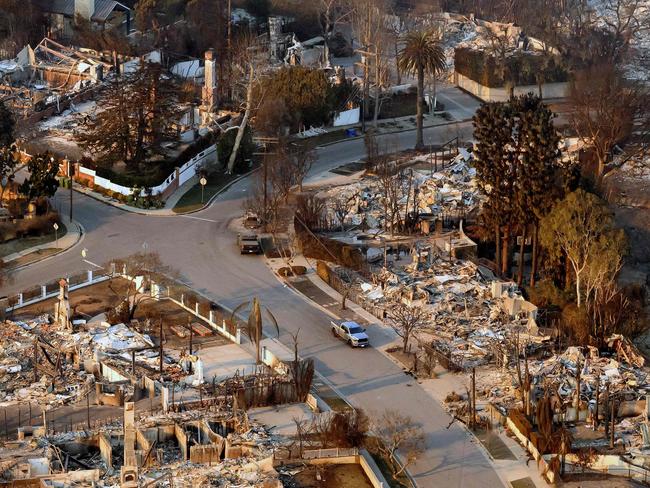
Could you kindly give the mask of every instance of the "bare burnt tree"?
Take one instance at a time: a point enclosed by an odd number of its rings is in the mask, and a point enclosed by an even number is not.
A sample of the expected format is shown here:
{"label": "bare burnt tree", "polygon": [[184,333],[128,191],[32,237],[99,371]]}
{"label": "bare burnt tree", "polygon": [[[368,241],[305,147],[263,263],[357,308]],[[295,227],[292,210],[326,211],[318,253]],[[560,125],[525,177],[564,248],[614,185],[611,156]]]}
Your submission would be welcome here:
{"label": "bare burnt tree", "polygon": [[406,470],[408,466],[415,462],[424,449],[424,432],[421,426],[410,417],[395,410],[387,409],[373,421],[372,426],[373,432],[379,437],[375,447],[382,455],[390,461],[393,478],[396,479]]}
{"label": "bare burnt tree", "polygon": [[255,96],[255,87],[261,78],[268,63],[267,59],[257,37],[249,34],[239,36],[234,47],[233,63],[232,68],[233,84],[238,87],[237,93],[243,109],[243,114],[239,124],[233,148],[228,161],[227,173],[233,172],[239,149],[249,122],[264,99],[264,93],[257,98]]}
{"label": "bare burnt tree", "polygon": [[429,324],[431,317],[430,313],[423,307],[415,305],[412,306],[399,302],[392,307],[388,313],[388,316],[390,320],[389,324],[400,338],[402,338],[403,352],[408,352],[409,348],[409,342],[412,337],[420,331],[425,329]]}
{"label": "bare burnt tree", "polygon": [[326,204],[324,200],[313,194],[299,196],[297,201],[296,218],[299,225],[303,226],[307,229],[314,230],[324,230],[328,229],[326,215]]}
{"label": "bare burnt tree", "polygon": [[325,63],[329,67],[330,59],[329,46],[331,42],[331,38],[335,31],[336,27],[345,22],[349,21],[353,11],[353,4],[347,0],[314,0],[312,4],[317,14],[320,24],[322,34],[325,40]]}
{"label": "bare burnt tree", "polygon": [[310,430],[323,448],[332,447],[359,447],[363,446],[366,440],[370,423],[365,413],[359,409],[347,409],[349,410],[337,412],[338,411],[325,412],[314,416]]}
{"label": "bare burnt tree", "polygon": [[375,169],[380,180],[381,191],[384,210],[384,224],[385,230],[389,229],[392,236],[395,232],[399,225],[400,202],[404,195],[403,182],[404,174],[395,172],[394,167],[394,163],[387,158],[381,158]]}
{"label": "bare burnt tree", "polygon": [[137,311],[142,304],[155,298],[147,289],[152,282],[165,286],[169,286],[173,284],[178,272],[171,267],[165,264],[157,253],[144,251],[122,258],[114,260],[113,264],[118,277],[109,281],[109,289],[121,300],[115,310],[115,321],[128,322],[134,318]]}
{"label": "bare burnt tree", "polygon": [[303,192],[303,182],[309,172],[316,161],[317,157],[314,149],[301,145],[291,145],[288,152],[288,156],[292,162],[292,166],[296,183],[298,186],[299,192]]}
{"label": "bare burnt tree", "polygon": [[300,332],[300,328],[296,332],[291,334],[293,346],[294,357],[290,367],[292,377],[296,393],[297,401],[305,402],[311,389],[314,373],[314,362],[312,358],[302,359],[299,356],[299,346],[298,337]]}
{"label": "bare burnt tree", "polygon": [[612,152],[616,145],[625,141],[635,129],[636,133],[648,131],[648,94],[645,88],[639,84],[626,79],[620,69],[613,65],[608,64],[588,68],[576,74],[570,86],[569,102],[572,108],[571,119],[572,126],[578,136],[587,146],[592,148],[597,165],[596,176],[602,179],[607,165],[611,160]]}
{"label": "bare burnt tree", "polygon": [[348,216],[352,211],[356,195],[353,194],[349,196],[341,195],[334,198],[332,204],[332,209],[342,232],[345,231],[345,221]]}

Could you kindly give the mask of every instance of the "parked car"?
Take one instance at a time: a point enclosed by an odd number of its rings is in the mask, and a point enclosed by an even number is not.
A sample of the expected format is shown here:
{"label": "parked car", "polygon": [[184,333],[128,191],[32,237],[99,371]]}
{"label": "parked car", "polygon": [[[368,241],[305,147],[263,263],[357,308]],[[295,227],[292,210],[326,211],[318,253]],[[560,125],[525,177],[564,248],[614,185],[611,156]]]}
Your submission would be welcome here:
{"label": "parked car", "polygon": [[364,348],[369,346],[369,342],[366,330],[354,321],[333,321],[331,323],[333,335],[346,341],[351,346]]}
{"label": "parked car", "polygon": [[257,234],[243,234],[239,233],[238,236],[238,245],[240,249],[240,254],[260,254],[262,251]]}
{"label": "parked car", "polygon": [[244,217],[243,224],[245,228],[250,229],[256,229],[260,227],[261,227],[261,221],[257,215],[253,213],[247,213]]}

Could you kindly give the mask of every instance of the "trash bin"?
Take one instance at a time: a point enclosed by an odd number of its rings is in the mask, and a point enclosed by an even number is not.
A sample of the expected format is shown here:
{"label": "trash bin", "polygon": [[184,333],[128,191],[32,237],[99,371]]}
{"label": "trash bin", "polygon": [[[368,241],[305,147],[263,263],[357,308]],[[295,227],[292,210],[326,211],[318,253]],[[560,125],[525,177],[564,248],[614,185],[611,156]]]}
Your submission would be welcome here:
{"label": "trash bin", "polygon": [[357,133],[355,128],[350,128],[346,129],[346,136],[349,137],[354,137],[358,134]]}

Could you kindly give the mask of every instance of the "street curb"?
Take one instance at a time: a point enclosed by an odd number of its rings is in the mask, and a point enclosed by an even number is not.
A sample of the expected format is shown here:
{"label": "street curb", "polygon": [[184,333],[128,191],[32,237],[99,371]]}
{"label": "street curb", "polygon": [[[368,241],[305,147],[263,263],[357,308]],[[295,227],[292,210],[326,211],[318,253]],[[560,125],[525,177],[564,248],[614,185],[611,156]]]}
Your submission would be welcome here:
{"label": "street curb", "polygon": [[243,174],[233,180],[227,184],[213,195],[204,206],[198,209],[187,212],[179,213],[174,213],[173,217],[174,216],[178,216],[187,215],[199,212],[204,210],[210,207],[215,199],[223,193],[227,191],[238,182],[260,170],[262,166],[261,165]]}
{"label": "street curb", "polygon": [[169,209],[171,213],[157,213],[145,212],[140,209],[125,205],[119,206],[100,198],[91,190],[87,192],[72,187],[78,193],[89,197],[101,203],[127,213],[151,217],[163,217],[163,218],[187,215],[202,211],[208,208],[218,196],[231,188],[235,184],[259,170],[261,166],[258,167],[246,173],[241,175],[227,184],[213,195],[203,207],[191,211],[179,213],[173,212],[173,209]]}
{"label": "street curb", "polygon": [[[482,452],[486,459],[491,465],[496,463],[487,449],[474,433],[469,428],[464,422],[458,422],[460,428],[464,430],[469,440],[478,446],[480,452]],[[373,348],[406,373],[407,374],[408,370],[405,366],[384,349],[391,345],[387,345],[381,348]],[[291,286],[289,287],[309,303],[315,304],[318,308],[323,310],[330,316],[337,316],[327,310],[319,304]],[[444,410],[445,408],[444,404],[425,391],[426,394]],[[494,470],[499,479],[504,482],[504,487],[509,485],[508,480],[503,478],[497,470]],[[406,475],[414,486],[418,486],[411,474],[407,470]],[[385,329],[386,325],[378,320],[377,325]],[[412,377],[415,383],[419,384],[418,378]],[[355,303],[359,308],[364,308],[350,300],[351,303]],[[326,284],[324,286],[332,287]]]}
{"label": "street curb", "polygon": [[[317,148],[321,148],[328,147],[333,145],[355,140],[363,139],[366,135],[362,135],[325,143],[315,146]],[[451,125],[465,123],[473,121],[471,118],[448,122],[426,126],[423,127],[423,130],[432,128],[449,126]],[[377,136],[385,136],[407,132],[416,130],[414,127],[409,129],[402,129],[393,131],[385,132],[377,134]],[[308,140],[307,138],[302,140]]]}
{"label": "street curb", "polygon": [[[16,267],[8,267],[10,274],[19,271],[23,270],[29,267],[59,256],[66,253],[74,248],[84,240],[86,232],[84,228],[80,222],[74,221],[79,228],[79,232],[77,238],[73,244],[64,249],[62,249],[55,253],[44,257],[41,259]],[[4,263],[5,265],[10,264],[13,260]]]}
{"label": "street curb", "polygon": [[[264,260],[269,270],[276,279],[276,280],[284,285],[295,294],[304,301],[322,311],[328,316],[341,320],[340,316],[328,310],[324,307],[314,300],[308,297],[298,290],[288,281],[284,279],[275,272],[271,266],[268,259],[265,256]],[[315,372],[319,377],[323,381],[341,398],[347,403],[354,408],[358,408],[354,404],[347,396],[342,393],[321,374],[316,371]],[[378,348],[372,348],[378,351],[384,356],[394,363],[397,367],[404,368],[398,362],[382,349]],[[404,473],[411,483],[412,487],[417,488],[417,483],[411,474],[406,470]],[[382,323],[378,321],[377,325],[384,327]],[[414,381],[418,381],[414,377]],[[399,462],[403,462],[401,458]],[[434,398],[433,400],[437,402]]]}

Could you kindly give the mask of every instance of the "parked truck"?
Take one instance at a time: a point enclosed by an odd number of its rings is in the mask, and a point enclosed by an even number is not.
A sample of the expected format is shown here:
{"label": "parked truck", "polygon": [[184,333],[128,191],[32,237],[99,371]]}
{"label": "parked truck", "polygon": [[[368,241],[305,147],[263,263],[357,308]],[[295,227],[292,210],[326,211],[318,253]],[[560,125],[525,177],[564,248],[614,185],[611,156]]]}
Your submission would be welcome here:
{"label": "parked truck", "polygon": [[260,245],[258,236],[255,234],[243,234],[239,233],[238,236],[238,245],[240,249],[240,254],[261,254],[262,250]]}
{"label": "parked truck", "polygon": [[365,329],[355,322],[353,321],[344,321],[332,320],[331,323],[332,331],[333,335],[346,341],[351,346],[364,348],[369,346],[368,336]]}

